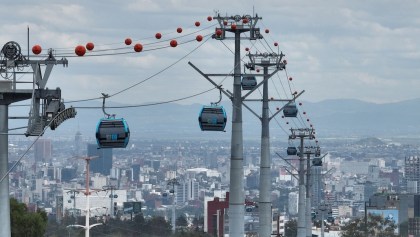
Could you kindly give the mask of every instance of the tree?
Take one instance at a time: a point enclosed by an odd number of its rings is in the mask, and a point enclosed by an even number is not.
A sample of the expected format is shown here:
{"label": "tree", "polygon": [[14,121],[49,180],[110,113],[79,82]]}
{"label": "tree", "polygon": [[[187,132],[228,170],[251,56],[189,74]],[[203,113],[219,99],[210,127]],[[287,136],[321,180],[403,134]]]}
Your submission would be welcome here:
{"label": "tree", "polygon": [[188,226],[188,222],[186,216],[184,215],[180,215],[176,220],[176,226],[179,227],[186,227]]}
{"label": "tree", "polygon": [[48,220],[47,216],[45,212],[39,210],[35,213],[29,212],[26,205],[17,201],[17,200],[12,198],[10,201],[11,217],[11,233],[13,237],[32,237],[43,236],[45,233]]}
{"label": "tree", "polygon": [[294,219],[292,219],[285,223],[285,236],[290,237],[296,237],[297,235],[297,221]]}
{"label": "tree", "polygon": [[375,236],[386,237],[395,237],[399,236],[394,233],[397,227],[396,223],[392,220],[386,219],[379,215],[373,215],[369,214],[367,218],[367,224],[366,226],[364,218],[357,218],[352,220],[342,227],[341,237],[366,237],[366,231],[368,236],[377,237]]}

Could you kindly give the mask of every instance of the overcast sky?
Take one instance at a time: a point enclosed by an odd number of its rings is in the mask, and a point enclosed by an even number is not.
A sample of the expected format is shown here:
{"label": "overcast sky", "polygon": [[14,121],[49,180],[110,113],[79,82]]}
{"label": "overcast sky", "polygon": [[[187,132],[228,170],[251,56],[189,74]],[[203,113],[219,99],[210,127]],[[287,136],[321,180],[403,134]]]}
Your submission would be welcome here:
{"label": "overcast sky", "polygon": [[[13,1],[0,8],[1,20],[0,45],[10,41],[17,41],[26,55],[27,47],[27,25],[30,29],[30,48],[36,44],[42,45],[44,54],[49,47],[55,49],[58,57],[65,55],[74,56],[74,49],[76,45],[92,42],[96,45],[94,50],[124,48],[124,38],[131,37],[134,43],[144,43],[144,51],[157,45],[168,46],[170,40],[182,36],[177,39],[179,43],[194,39],[197,34],[207,35],[214,31],[216,21],[208,22],[206,16],[214,16],[217,10],[222,15],[252,15],[254,11],[263,18],[257,24],[262,30],[269,29],[269,34],[263,33],[265,39],[255,44],[245,39],[241,43],[241,56],[246,55],[245,47],[251,47],[253,52],[257,50],[261,52],[273,50],[277,52],[274,42],[280,43],[278,49],[286,55],[288,76],[293,77],[292,90],[305,90],[302,100],[315,102],[328,99],[349,98],[378,103],[384,103],[419,98],[420,80],[420,1],[416,0],[398,2],[387,0],[366,1],[272,0],[232,0],[228,1],[154,0],[55,1],[41,0],[40,1]],[[47,86],[51,88],[60,87],[65,100],[70,101],[98,97],[103,93],[113,94],[142,81],[159,72],[182,58],[178,63],[147,81],[111,98],[112,101],[128,104],[139,104],[155,101],[165,101],[189,96],[213,88],[210,84],[187,64],[189,60],[206,73],[229,73],[233,68],[233,44],[231,40],[220,41],[209,39],[199,47],[200,43],[195,41],[179,45],[175,48],[165,48],[132,54],[92,57],[68,57],[69,67],[55,66]],[[270,87],[270,97],[291,97],[285,72],[280,72]],[[218,99],[218,92],[210,92],[178,103],[188,104],[197,103],[205,104]],[[223,80],[223,87],[231,90],[232,78]],[[163,35],[159,41],[153,37],[158,31]],[[184,30],[180,35],[175,31],[179,26]],[[199,27],[194,26],[195,21],[202,23]],[[218,82],[224,79],[219,77],[213,79]],[[103,51],[113,53],[122,51]],[[124,51],[130,51],[131,45]]]}

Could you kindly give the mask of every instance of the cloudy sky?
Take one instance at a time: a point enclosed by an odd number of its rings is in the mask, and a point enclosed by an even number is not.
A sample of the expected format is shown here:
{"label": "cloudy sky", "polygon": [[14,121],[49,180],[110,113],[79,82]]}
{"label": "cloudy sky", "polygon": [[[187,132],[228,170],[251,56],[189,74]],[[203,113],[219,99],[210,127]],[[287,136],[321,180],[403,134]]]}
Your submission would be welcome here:
{"label": "cloudy sky", "polygon": [[[194,41],[196,35],[200,34],[204,36],[214,32],[216,21],[207,22],[207,16],[214,16],[216,10],[222,15],[251,15],[256,13],[263,18],[257,24],[262,30],[269,29],[269,34],[263,33],[265,39],[254,43],[246,39],[241,42],[241,57],[245,55],[247,46],[252,52],[283,51],[288,62],[287,73],[280,71],[273,79],[269,95],[276,98],[290,97],[290,90],[305,90],[302,100],[314,102],[328,99],[349,98],[378,103],[384,103],[419,98],[420,78],[420,0],[410,0],[397,2],[388,0],[365,1],[317,0],[296,0],[292,1],[270,0],[193,1],[189,0],[134,0],[78,1],[40,0],[35,2],[27,0],[9,3],[0,9],[2,17],[1,24],[0,45],[10,41],[17,41],[26,55],[27,49],[27,26],[30,28],[30,48],[36,44],[42,45],[44,55],[49,47],[54,49],[57,57],[67,56],[69,67],[56,66],[48,82],[50,88],[60,87],[65,101],[81,100],[100,97],[102,93],[114,94],[123,91],[109,100],[126,104],[141,104],[151,102],[173,100],[193,95],[213,88],[210,84],[187,64],[189,60],[206,73],[230,73],[233,68],[233,44],[231,40],[219,41],[205,38],[201,43]],[[214,90],[202,95],[177,102],[185,104],[200,103],[204,104],[218,99],[218,92]],[[84,57],[75,57],[74,48],[92,41],[96,47]],[[123,41],[128,37],[145,47],[142,53],[133,53],[133,45],[127,47]],[[213,79],[231,91],[232,78],[218,78]],[[173,38],[181,44],[175,48],[167,47]],[[158,32],[163,35],[159,41],[153,36]],[[290,88],[286,76],[294,78]],[[178,27],[182,27],[183,33],[175,32]],[[194,25],[195,21],[201,22],[199,28]],[[274,47],[274,42],[278,42],[279,48]],[[113,55],[91,56],[108,53]],[[131,52],[127,54],[115,54],[119,52]],[[137,84],[138,85],[128,90],[123,90]]]}

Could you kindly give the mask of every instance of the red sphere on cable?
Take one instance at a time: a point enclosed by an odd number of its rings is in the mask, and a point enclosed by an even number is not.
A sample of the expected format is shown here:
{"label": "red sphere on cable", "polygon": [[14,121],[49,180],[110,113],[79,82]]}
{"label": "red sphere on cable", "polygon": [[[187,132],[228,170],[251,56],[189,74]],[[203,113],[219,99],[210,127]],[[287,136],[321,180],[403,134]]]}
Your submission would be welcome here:
{"label": "red sphere on cable", "polygon": [[197,41],[200,42],[202,41],[203,37],[202,35],[197,35],[196,38]]}
{"label": "red sphere on cable", "polygon": [[182,33],[182,28],[180,27],[177,28],[177,33]]}
{"label": "red sphere on cable", "polygon": [[177,42],[176,40],[171,40],[170,43],[171,48],[172,47],[176,47],[178,43]]}
{"label": "red sphere on cable", "polygon": [[223,23],[225,26],[228,24],[228,21],[224,20]]}
{"label": "red sphere on cable", "polygon": [[141,52],[143,49],[143,45],[139,43],[138,43],[134,45],[134,51],[137,52]]}
{"label": "red sphere on cable", "polygon": [[281,109],[278,107],[275,109],[278,111]]}
{"label": "red sphere on cable", "polygon": [[75,51],[76,55],[80,56],[84,56],[86,52],[86,48],[82,45],[78,45],[77,47],[76,45]]}
{"label": "red sphere on cable", "polygon": [[40,54],[42,51],[42,49],[40,45],[34,45],[32,48],[32,52],[36,55]]}
{"label": "red sphere on cable", "polygon": [[207,19],[208,21],[212,21],[214,19],[210,16],[208,16]]}
{"label": "red sphere on cable", "polygon": [[162,34],[158,32],[158,33],[155,34],[155,38],[157,39],[161,39],[162,35]]}
{"label": "red sphere on cable", "polygon": [[274,46],[276,46],[277,48],[278,44],[277,41],[276,43],[275,41]]}
{"label": "red sphere on cable", "polygon": [[269,29],[265,29],[265,33],[269,33]]}
{"label": "red sphere on cable", "polygon": [[237,26],[236,28],[236,24],[232,24],[231,27],[232,30],[236,30]]}
{"label": "red sphere on cable", "polygon": [[196,21],[195,24],[195,26],[199,27],[200,26],[200,22],[198,21]]}
{"label": "red sphere on cable", "polygon": [[221,36],[223,32],[221,29],[217,29],[216,32],[216,34],[217,36]]}
{"label": "red sphere on cable", "polygon": [[294,79],[291,77],[289,77],[289,81],[292,81]]}
{"label": "red sphere on cable", "polygon": [[132,41],[131,38],[126,38],[125,41],[126,46],[127,45],[131,45]]}
{"label": "red sphere on cable", "polygon": [[286,122],[286,124],[289,124],[289,122]]}
{"label": "red sphere on cable", "polygon": [[283,60],[283,63],[286,64],[287,64],[287,60]]}
{"label": "red sphere on cable", "polygon": [[257,74],[259,71],[260,73],[260,69],[256,69]]}
{"label": "red sphere on cable", "polygon": [[308,122],[311,120],[307,119],[307,123]]}
{"label": "red sphere on cable", "polygon": [[303,112],[304,115],[306,115],[306,112]]}
{"label": "red sphere on cable", "polygon": [[242,22],[245,24],[247,24],[249,21],[249,19],[247,18],[243,18]]}
{"label": "red sphere on cable", "polygon": [[300,101],[299,105],[302,106],[302,103]]}
{"label": "red sphere on cable", "polygon": [[88,42],[86,45],[86,49],[90,51],[94,49],[94,44],[92,42]]}
{"label": "red sphere on cable", "polygon": [[245,51],[249,51],[249,48],[247,47],[246,46]]}

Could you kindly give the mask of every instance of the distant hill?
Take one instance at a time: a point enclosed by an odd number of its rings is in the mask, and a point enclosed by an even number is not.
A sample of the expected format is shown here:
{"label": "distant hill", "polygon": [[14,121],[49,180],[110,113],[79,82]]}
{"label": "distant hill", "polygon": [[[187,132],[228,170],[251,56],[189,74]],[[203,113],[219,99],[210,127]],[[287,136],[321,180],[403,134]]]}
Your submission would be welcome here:
{"label": "distant hill", "polygon": [[[305,111],[316,129],[319,137],[367,137],[413,135],[420,135],[420,111],[416,109],[420,103],[420,99],[416,99],[397,103],[379,104],[370,103],[357,100],[328,100],[314,103],[310,102],[303,102],[303,106],[298,108]],[[107,113],[116,113],[118,117],[124,117],[130,126],[132,137],[140,139],[174,139],[179,138],[200,139],[204,137],[208,139],[223,139],[230,140],[231,120],[231,102],[223,102],[228,115],[227,133],[219,132],[204,132],[200,131],[197,120],[201,105],[197,104],[188,105],[166,104],[144,107],[137,107],[120,109],[116,108],[107,109]],[[72,119],[65,122],[53,132],[46,133],[55,136],[73,136],[79,129],[83,135],[93,139],[97,122],[103,116],[102,109],[82,108],[77,107],[101,106],[101,102],[97,102],[86,102],[74,104],[78,113],[76,119]],[[244,139],[260,139],[261,133],[260,121],[245,108],[243,108],[244,134]],[[272,138],[286,139],[290,128],[280,116],[276,116],[276,121],[272,119],[270,134]],[[28,114],[29,107],[12,107],[8,116],[23,116]],[[27,121],[15,120],[9,120],[9,128],[24,126]],[[261,105],[253,102],[252,107],[257,113],[261,113]],[[290,122],[293,127],[301,126],[299,122]],[[109,102],[109,106],[121,106],[118,104]],[[274,105],[271,110],[275,111]],[[278,127],[279,123],[283,128]]]}

